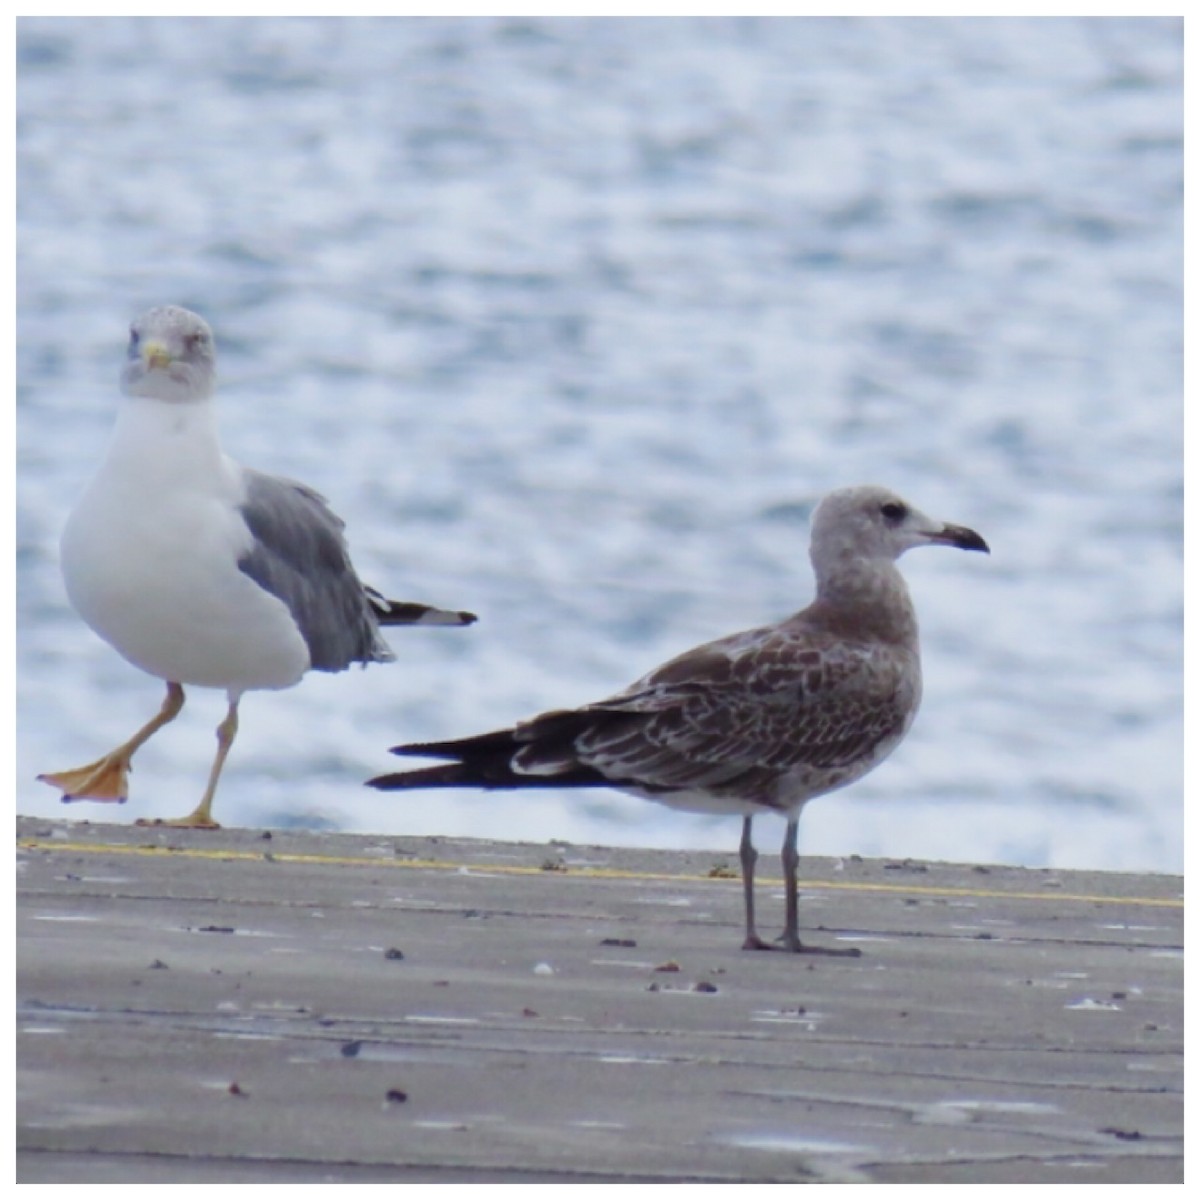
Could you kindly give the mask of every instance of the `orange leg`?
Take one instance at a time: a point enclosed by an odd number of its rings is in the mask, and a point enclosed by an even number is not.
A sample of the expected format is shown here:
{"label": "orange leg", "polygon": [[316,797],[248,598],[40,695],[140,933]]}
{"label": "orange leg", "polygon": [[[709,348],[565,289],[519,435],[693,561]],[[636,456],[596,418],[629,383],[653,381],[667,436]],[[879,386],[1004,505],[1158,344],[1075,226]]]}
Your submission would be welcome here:
{"label": "orange leg", "polygon": [[147,825],[207,829],[220,829],[219,824],[214,821],[211,814],[213,800],[221,772],[238,730],[238,699],[232,699],[226,716],[217,729],[218,750],[211,769],[206,789],[200,802],[194,811],[183,818],[169,819],[140,819],[137,825]]}
{"label": "orange leg", "polygon": [[38,779],[62,790],[64,803],[83,800],[124,803],[128,795],[128,775],[133,755],[153,734],[176,718],[184,704],[184,691],[180,684],[171,682],[167,686],[167,693],[158,714],[127,741],[96,761],[84,767],[39,775]]}

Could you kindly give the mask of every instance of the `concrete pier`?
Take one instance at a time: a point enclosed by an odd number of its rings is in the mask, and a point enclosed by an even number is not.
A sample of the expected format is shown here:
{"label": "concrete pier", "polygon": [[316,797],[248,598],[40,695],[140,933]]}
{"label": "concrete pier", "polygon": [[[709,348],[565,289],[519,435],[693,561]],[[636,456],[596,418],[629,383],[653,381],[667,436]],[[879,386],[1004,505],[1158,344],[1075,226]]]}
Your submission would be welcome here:
{"label": "concrete pier", "polygon": [[[742,903],[732,822],[729,852],[659,852],[579,846],[230,830],[211,833],[19,818],[17,822],[17,1181],[33,1183],[552,1181],[1183,1182],[1183,910],[1180,878],[875,860],[802,860],[801,929],[812,944],[860,948],[858,959],[742,951]],[[782,925],[782,887],[765,852],[757,907],[763,935]]]}

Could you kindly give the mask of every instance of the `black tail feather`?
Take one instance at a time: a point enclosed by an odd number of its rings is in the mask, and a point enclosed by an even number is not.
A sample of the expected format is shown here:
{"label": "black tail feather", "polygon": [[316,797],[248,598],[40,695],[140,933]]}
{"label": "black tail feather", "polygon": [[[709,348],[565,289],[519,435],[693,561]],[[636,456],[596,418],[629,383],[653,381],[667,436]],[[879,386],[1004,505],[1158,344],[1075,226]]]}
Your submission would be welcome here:
{"label": "black tail feather", "polygon": [[368,586],[363,587],[375,618],[380,625],[426,625],[465,626],[473,623],[479,618],[471,612],[456,610],[447,610],[420,603],[389,600],[375,589]]}
{"label": "black tail feather", "polygon": [[515,737],[515,732],[512,728],[466,738],[437,742],[404,744],[392,747],[389,752],[400,756],[437,758],[464,762],[485,754],[514,754],[521,744]]}
{"label": "black tail feather", "polygon": [[515,772],[506,762],[474,763],[456,763],[405,772],[390,773],[369,779],[366,785],[381,790],[404,790],[428,788],[472,788],[489,790],[506,789],[566,788],[597,786],[612,786],[612,781],[591,768],[577,767],[561,774],[533,775]]}
{"label": "black tail feather", "polygon": [[[390,749],[399,756],[450,759],[445,765],[383,775],[367,780],[368,785],[385,790],[437,787],[483,788],[488,789],[611,786],[613,781],[595,769],[573,760],[572,742],[588,723],[588,717],[577,711],[550,712],[520,727],[498,730],[473,737],[439,742],[403,744]],[[524,749],[528,761],[531,750],[548,765],[543,774],[527,763],[525,771],[513,768],[514,757]]]}

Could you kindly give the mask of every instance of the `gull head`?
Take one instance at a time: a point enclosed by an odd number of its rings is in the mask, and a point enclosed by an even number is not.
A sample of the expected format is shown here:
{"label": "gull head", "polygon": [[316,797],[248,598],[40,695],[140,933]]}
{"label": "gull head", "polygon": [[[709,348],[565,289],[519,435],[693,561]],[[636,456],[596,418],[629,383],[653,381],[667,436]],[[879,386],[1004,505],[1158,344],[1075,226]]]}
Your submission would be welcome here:
{"label": "gull head", "polygon": [[121,375],[121,385],[125,395],[178,403],[206,400],[212,394],[215,383],[215,352],[213,336],[208,324],[196,314],[177,306],[163,306],[149,309],[131,324],[126,362]]}
{"label": "gull head", "polygon": [[813,519],[811,557],[818,576],[847,559],[893,561],[909,549],[925,545],[943,545],[989,553],[989,547],[979,534],[968,528],[932,519],[888,489],[876,486],[842,488],[827,495],[818,506]]}

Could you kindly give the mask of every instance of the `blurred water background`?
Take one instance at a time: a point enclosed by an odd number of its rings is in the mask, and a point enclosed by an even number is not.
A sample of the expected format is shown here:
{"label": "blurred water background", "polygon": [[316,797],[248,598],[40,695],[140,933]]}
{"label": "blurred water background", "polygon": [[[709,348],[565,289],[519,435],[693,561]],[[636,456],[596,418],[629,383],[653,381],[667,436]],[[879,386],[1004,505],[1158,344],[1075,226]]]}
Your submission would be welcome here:
{"label": "blurred water background", "polygon": [[314,484],[346,520],[360,573],[392,595],[475,609],[482,621],[469,631],[394,631],[399,664],[308,679],[292,692],[250,694],[216,808],[223,823],[735,849],[737,821],[676,813],[616,792],[377,795],[361,780],[392,766],[391,743],[478,732],[546,709],[596,700],[690,645],[781,617],[809,602],[808,515],[825,490],[862,481],[891,485],[929,513],[982,531],[993,557],[924,550],[903,560],[922,620],[927,691],[916,728],[892,760],[856,787],[811,804],[801,825],[802,851],[1174,871],[1182,868],[1182,21],[1169,19],[22,19],[18,24],[18,811],[121,820],[189,812],[203,784],[225,700],[203,691],[139,756],[128,805],[64,808],[36,772],[79,765],[124,738],[158,707],[162,686],[128,666],[68,609],[56,562],[59,529],[109,439],[128,320],[153,303],[177,302],[202,312],[217,330],[225,448],[243,461]]}

